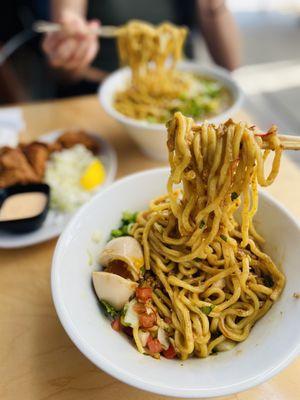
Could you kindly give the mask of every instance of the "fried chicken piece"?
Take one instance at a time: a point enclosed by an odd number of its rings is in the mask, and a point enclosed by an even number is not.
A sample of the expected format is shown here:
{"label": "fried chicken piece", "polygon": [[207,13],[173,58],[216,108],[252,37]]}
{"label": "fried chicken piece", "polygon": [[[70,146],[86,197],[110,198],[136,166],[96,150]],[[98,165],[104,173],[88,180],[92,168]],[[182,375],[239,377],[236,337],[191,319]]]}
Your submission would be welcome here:
{"label": "fried chicken piece", "polygon": [[83,145],[89,150],[96,155],[99,151],[99,145],[97,141],[83,131],[81,130],[79,131],[70,131],[66,132],[59,137],[56,142],[59,144],[61,144],[63,148],[70,148],[76,145],[77,144],[81,144]]}
{"label": "fried chicken piece", "polygon": [[22,151],[18,148],[3,147],[0,151],[0,189],[11,185],[18,184],[36,183],[41,181],[37,175],[25,156]]}
{"label": "fried chicken piece", "polygon": [[46,167],[46,163],[51,153],[53,152],[71,148],[77,144],[81,144],[96,155],[99,151],[99,145],[97,141],[83,131],[70,131],[63,134],[53,143],[32,142],[27,144],[20,144],[18,148],[14,148],[6,147],[0,148],[0,189],[11,185],[18,184],[37,183],[42,181]]}
{"label": "fried chicken piece", "polygon": [[50,154],[57,151],[61,151],[63,148],[61,144],[56,141],[57,142],[49,143],[43,143],[47,146],[49,154]]}
{"label": "fried chicken piece", "polygon": [[42,179],[44,175],[46,167],[46,163],[49,156],[49,149],[47,144],[39,142],[31,142],[33,143],[26,144],[22,144],[19,146],[20,148],[23,152],[30,164],[33,168],[39,179]]}

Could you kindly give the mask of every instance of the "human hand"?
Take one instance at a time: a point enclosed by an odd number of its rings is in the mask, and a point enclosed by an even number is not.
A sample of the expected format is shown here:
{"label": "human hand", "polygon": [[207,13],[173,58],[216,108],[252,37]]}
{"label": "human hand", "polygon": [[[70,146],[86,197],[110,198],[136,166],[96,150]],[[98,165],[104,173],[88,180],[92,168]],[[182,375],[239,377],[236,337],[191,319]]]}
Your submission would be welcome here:
{"label": "human hand", "polygon": [[84,20],[81,16],[69,11],[65,11],[62,16],[61,20],[59,21],[62,26],[61,31],[48,33],[43,40],[42,47],[48,57],[50,64],[54,67],[64,69],[71,72],[79,72],[89,65],[93,60],[99,50],[99,42],[96,33],[94,33],[100,24],[96,19],[88,22]]}

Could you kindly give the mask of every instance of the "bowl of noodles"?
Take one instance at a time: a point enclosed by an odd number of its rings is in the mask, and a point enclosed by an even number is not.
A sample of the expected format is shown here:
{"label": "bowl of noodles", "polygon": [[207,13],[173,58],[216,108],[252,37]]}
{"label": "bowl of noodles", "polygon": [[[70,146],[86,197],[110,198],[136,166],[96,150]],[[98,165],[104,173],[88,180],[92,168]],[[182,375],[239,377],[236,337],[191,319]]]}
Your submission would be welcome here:
{"label": "bowl of noodles", "polygon": [[[298,273],[300,225],[284,207],[258,187],[271,185],[278,174],[282,149],[274,126],[262,137],[250,126],[230,120],[218,127],[194,124],[192,120],[177,113],[169,124],[167,136],[170,167],[145,171],[120,179],[81,208],[59,239],[54,255],[52,269],[52,294],[58,315],[67,333],[82,353],[101,369],[127,384],[162,395],[191,398],[204,398],[228,395],[248,389],[270,378],[287,366],[300,352],[299,297],[300,277]],[[271,152],[275,154],[269,174],[264,171],[265,161]]]}
{"label": "bowl of noodles", "polygon": [[167,160],[167,154],[164,144],[166,140],[165,124],[175,111],[179,111],[194,118],[198,121],[205,120],[217,123],[225,120],[230,116],[235,114],[241,107],[243,95],[241,90],[228,71],[220,67],[214,66],[203,66],[193,61],[182,61],[177,65],[178,70],[188,74],[188,79],[192,82],[190,93],[183,92],[168,100],[164,98],[154,109],[140,102],[140,109],[136,109],[136,100],[129,102],[121,96],[118,100],[118,94],[124,93],[131,79],[131,71],[127,66],[111,74],[104,82],[99,91],[100,102],[108,114],[124,126],[128,133],[144,153],[151,158],[159,160]]}
{"label": "bowl of noodles", "polygon": [[183,48],[187,32],[185,28],[176,26],[169,23],[164,23],[156,27],[139,21],[132,21],[120,29],[117,42],[121,64],[128,66],[113,73],[105,80],[99,90],[100,101],[107,113],[123,125],[134,140],[145,154],[154,159],[166,160],[167,156],[164,145],[166,138],[164,126],[174,113],[178,111],[199,121],[206,120],[217,123],[225,120],[239,109],[242,99],[242,94],[241,90],[228,71],[219,67],[205,67],[196,62],[188,61],[181,61]]}

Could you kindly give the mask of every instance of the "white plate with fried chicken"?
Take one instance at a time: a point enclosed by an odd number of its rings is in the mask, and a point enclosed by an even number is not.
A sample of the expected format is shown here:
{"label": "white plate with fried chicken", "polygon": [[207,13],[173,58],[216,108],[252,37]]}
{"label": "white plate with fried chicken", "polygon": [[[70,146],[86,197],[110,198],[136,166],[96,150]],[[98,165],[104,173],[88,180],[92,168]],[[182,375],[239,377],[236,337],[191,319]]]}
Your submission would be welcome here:
{"label": "white plate with fried chicken", "polygon": [[0,248],[14,248],[30,246],[57,237],[62,231],[72,216],[82,204],[86,202],[95,194],[111,183],[115,177],[117,166],[117,160],[115,152],[111,145],[99,135],[84,132],[85,131],[57,131],[41,136],[38,141],[20,145],[16,148],[6,147],[0,148],[0,190],[15,185],[23,185],[42,182],[50,185],[50,208],[45,222],[38,230],[22,234],[18,234],[0,231]]}

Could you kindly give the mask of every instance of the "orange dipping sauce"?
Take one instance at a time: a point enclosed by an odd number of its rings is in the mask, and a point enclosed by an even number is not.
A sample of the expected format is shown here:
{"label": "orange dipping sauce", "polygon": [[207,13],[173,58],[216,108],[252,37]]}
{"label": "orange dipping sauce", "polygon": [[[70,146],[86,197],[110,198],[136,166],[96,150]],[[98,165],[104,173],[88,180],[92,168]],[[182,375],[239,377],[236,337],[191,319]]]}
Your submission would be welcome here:
{"label": "orange dipping sauce", "polygon": [[26,193],[22,193],[14,194],[10,196],[5,199],[0,210],[0,221],[6,221],[22,219],[29,218],[39,215],[44,209],[46,205],[47,201],[47,197],[44,193],[40,192],[28,192]]}

